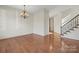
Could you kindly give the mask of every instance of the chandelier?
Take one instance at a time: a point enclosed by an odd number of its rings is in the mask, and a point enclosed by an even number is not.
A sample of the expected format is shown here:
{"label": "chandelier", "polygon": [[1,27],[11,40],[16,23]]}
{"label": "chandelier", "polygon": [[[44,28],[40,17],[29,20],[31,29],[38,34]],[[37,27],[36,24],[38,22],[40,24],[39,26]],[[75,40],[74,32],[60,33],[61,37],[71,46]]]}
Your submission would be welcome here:
{"label": "chandelier", "polygon": [[20,16],[24,18],[24,19],[29,16],[29,15],[25,8],[25,4],[24,6],[24,10],[21,11]]}

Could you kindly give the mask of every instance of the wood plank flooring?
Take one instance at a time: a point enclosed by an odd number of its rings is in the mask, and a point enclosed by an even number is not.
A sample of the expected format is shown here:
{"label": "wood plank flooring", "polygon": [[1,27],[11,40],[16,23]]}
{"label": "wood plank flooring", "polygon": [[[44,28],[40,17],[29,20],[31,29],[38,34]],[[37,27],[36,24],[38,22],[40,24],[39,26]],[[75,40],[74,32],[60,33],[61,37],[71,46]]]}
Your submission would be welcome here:
{"label": "wood plank flooring", "polygon": [[4,53],[9,52],[21,52],[19,53],[24,52],[49,52],[49,45],[48,47],[49,43],[48,39],[49,37],[48,36],[44,37],[39,35],[33,34],[28,34],[30,35],[21,36],[13,38],[11,38],[0,40],[0,52],[6,52]]}
{"label": "wood plank flooring", "polygon": [[63,53],[64,52],[74,53],[72,52],[76,53],[75,52],[78,53],[79,53],[79,40],[72,39],[68,38],[62,37],[62,39],[64,43],[64,46],[62,43],[62,46],[64,49]]}
{"label": "wood plank flooring", "polygon": [[73,40],[66,38],[61,38],[63,39],[63,43],[65,44],[61,45],[62,43],[61,39],[59,38],[61,37],[56,37],[59,35],[55,34],[53,37],[53,34],[48,35],[46,36],[42,36],[35,34],[31,34],[27,35],[21,36],[10,38],[0,40],[0,53],[48,53],[52,52],[50,53],[55,52],[61,52],[59,53],[64,52],[79,52],[79,41]]}

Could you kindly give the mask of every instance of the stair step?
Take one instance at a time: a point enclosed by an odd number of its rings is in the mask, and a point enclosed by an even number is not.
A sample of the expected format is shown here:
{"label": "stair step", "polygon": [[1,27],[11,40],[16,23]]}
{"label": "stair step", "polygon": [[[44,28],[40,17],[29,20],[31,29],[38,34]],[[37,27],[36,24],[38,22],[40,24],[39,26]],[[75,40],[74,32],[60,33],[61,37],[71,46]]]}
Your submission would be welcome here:
{"label": "stair step", "polygon": [[65,32],[69,32],[71,31],[67,31]]}
{"label": "stair step", "polygon": [[69,30],[74,30],[74,28],[73,28]]}
{"label": "stair step", "polygon": [[68,34],[66,32],[63,34]]}
{"label": "stair step", "polygon": [[79,24],[76,25],[79,26]]}
{"label": "stair step", "polygon": [[75,27],[73,28],[77,28],[79,27]]}
{"label": "stair step", "polygon": [[[61,27],[61,29],[64,29],[69,31],[65,31],[63,34],[67,34],[66,32],[70,32],[70,30],[75,30],[76,28],[79,28],[79,14],[74,17],[74,18],[71,19],[71,20],[64,24],[63,26]],[[69,29],[69,25],[71,29]],[[67,27],[68,29],[66,29]],[[71,27],[72,27],[72,28]],[[69,29],[69,30],[68,29]]]}

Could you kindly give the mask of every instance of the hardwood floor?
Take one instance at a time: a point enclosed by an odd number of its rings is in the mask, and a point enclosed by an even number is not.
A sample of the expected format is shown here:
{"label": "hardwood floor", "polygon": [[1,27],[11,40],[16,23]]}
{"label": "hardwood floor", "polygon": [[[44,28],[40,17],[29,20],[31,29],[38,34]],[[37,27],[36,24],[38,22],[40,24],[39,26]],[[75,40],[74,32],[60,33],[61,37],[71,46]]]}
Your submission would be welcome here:
{"label": "hardwood floor", "polygon": [[[0,53],[48,53],[52,52],[50,53],[55,52],[79,52],[79,41],[73,40],[71,40],[67,38],[62,38],[63,39],[61,42],[61,39],[58,35],[59,34],[55,34],[53,37],[53,34],[48,35],[46,36],[42,36],[35,34],[31,34],[27,35],[21,36],[10,38],[0,40]],[[65,44],[61,45],[62,41],[64,43]]]}
{"label": "hardwood floor", "polygon": [[[69,52],[70,54],[71,52],[76,52],[76,53],[79,53],[79,40],[71,39],[69,38],[62,37],[62,40],[63,40],[64,44],[62,44],[62,47],[64,48],[64,51],[63,52]],[[63,46],[64,46],[64,47]]]}
{"label": "hardwood floor", "polygon": [[48,41],[49,37],[49,36],[44,37],[39,35],[33,34],[28,34],[30,35],[21,36],[13,38],[11,38],[0,40],[0,52],[50,52],[49,49],[49,39]]}

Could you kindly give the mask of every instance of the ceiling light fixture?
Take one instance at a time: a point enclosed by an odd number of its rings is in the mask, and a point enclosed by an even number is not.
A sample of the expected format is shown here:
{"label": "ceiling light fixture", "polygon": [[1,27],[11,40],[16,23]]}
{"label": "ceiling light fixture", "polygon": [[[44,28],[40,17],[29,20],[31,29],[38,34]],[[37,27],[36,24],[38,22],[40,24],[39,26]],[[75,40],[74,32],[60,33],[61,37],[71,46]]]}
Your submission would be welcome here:
{"label": "ceiling light fixture", "polygon": [[26,8],[26,5],[24,5],[24,10],[21,11],[20,16],[24,18],[24,19],[29,16],[29,15],[25,8]]}

